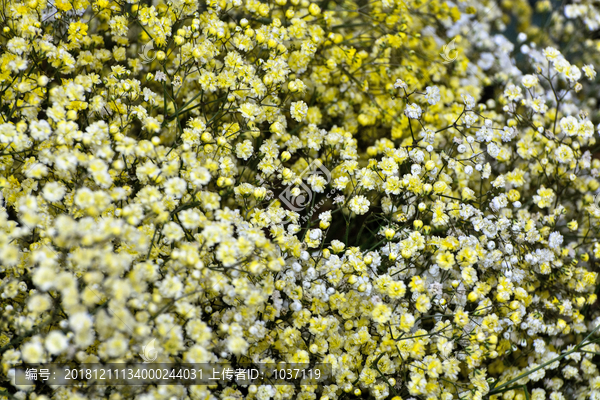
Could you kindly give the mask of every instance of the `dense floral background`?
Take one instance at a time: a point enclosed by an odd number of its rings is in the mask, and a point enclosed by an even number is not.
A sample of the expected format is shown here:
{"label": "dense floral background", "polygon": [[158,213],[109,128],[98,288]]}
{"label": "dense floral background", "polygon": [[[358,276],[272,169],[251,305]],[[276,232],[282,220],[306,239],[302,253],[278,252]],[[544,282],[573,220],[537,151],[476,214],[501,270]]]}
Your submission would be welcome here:
{"label": "dense floral background", "polygon": [[[100,0],[2,0],[0,12],[0,399],[262,399],[529,400],[600,399],[600,309],[598,303],[600,260],[600,202],[599,87],[595,69],[600,61],[600,4],[590,0],[571,2],[396,0],[323,1],[293,0],[172,0],[167,2]],[[326,384],[267,385],[59,386],[14,384],[15,368],[23,363],[95,363],[139,361],[151,342],[154,362],[330,363],[334,378]]]}

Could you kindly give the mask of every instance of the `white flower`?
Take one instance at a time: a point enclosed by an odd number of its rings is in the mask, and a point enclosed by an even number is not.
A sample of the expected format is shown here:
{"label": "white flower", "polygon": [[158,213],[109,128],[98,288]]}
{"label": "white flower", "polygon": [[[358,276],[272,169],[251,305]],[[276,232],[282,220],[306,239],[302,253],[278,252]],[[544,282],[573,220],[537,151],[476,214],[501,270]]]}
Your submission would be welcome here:
{"label": "white flower", "polygon": [[106,343],[106,351],[109,356],[115,358],[120,357],[125,354],[128,348],[128,341],[121,334],[117,334]]}
{"label": "white flower", "polygon": [[[544,378],[545,374],[545,370],[546,369],[542,368],[530,374],[530,379],[535,382],[535,381],[539,381],[540,379]],[[535,369],[539,366],[537,363],[532,363],[529,367],[530,371],[531,371]]]}
{"label": "white flower", "polygon": [[255,104],[249,103],[243,103],[245,104],[241,104],[239,108],[240,112],[244,118],[250,121],[254,121],[256,116],[258,113],[257,107]]}
{"label": "white flower", "polygon": [[394,85],[395,88],[398,89],[402,89],[406,90],[408,86],[407,85],[403,80],[399,79],[397,79]]}
{"label": "white flower", "polygon": [[353,198],[350,202],[349,206],[352,211],[359,215],[365,214],[369,209],[370,203],[368,199],[365,196],[359,195]]}
{"label": "white flower", "polygon": [[559,123],[562,131],[567,135],[570,136],[576,136],[579,129],[579,123],[576,118],[572,116],[568,116],[568,117],[561,118],[560,123]]}
{"label": "white flower", "polygon": [[183,226],[187,229],[194,229],[200,226],[201,222],[201,217],[198,211],[194,209],[188,209],[190,210],[185,210],[179,213],[178,217]]}
{"label": "white flower", "polygon": [[582,68],[586,76],[589,80],[594,80],[596,76],[596,72],[593,65],[589,64],[590,65],[584,65],[583,68]]}
{"label": "white flower", "polygon": [[252,141],[251,141],[247,139],[242,142],[238,143],[236,146],[236,156],[244,160],[248,160],[252,155],[254,151]]}
{"label": "white flower", "polygon": [[42,191],[42,196],[46,201],[51,202],[57,202],[63,199],[66,193],[65,187],[62,183],[58,182],[50,182],[45,185]]}
{"label": "white flower", "polygon": [[170,298],[176,298],[181,296],[184,287],[179,277],[171,275],[167,275],[165,279],[160,282],[159,286],[159,290],[161,294],[165,297]]}
{"label": "white flower", "polygon": [[227,348],[232,354],[239,355],[244,354],[247,352],[249,345],[245,339],[240,336],[230,336],[227,340]]}
{"label": "white flower", "polygon": [[574,82],[578,81],[581,77],[581,71],[577,66],[573,65],[571,65],[565,72],[566,77],[569,81]]}
{"label": "white flower", "polygon": [[565,59],[563,58],[559,58],[554,61],[553,65],[555,70],[560,73],[567,73],[567,71],[570,67],[571,66],[569,62]]}
{"label": "white flower", "polygon": [[537,76],[529,74],[528,75],[524,75],[522,79],[522,84],[527,88],[531,88],[537,85],[539,81],[537,77]]}
{"label": "white flower", "polygon": [[185,192],[187,188],[187,183],[184,179],[177,177],[173,177],[166,181],[164,187],[165,185],[165,192],[166,194],[175,198],[180,198]]}
{"label": "white flower", "polygon": [[496,144],[492,142],[487,145],[487,151],[489,155],[495,158],[499,155],[500,151],[500,149]]}
{"label": "white flower", "polygon": [[439,88],[436,86],[430,86],[426,87],[426,94],[425,96],[427,100],[430,105],[434,105],[438,102],[440,101],[441,97]]}
{"label": "white flower", "polygon": [[463,94],[462,97],[466,107],[466,110],[472,110],[475,105],[475,99],[469,94]]}
{"label": "white flower", "polygon": [[30,341],[24,345],[23,345],[21,349],[21,353],[23,361],[30,363],[38,363],[42,361],[44,357],[44,350],[38,338],[33,339],[35,340]]}
{"label": "white flower", "polygon": [[41,120],[37,121],[33,121],[29,126],[30,130],[30,134],[32,138],[39,141],[47,139],[51,135],[52,131],[50,126],[46,120]]}
{"label": "white flower", "polygon": [[303,121],[306,116],[308,111],[308,107],[305,102],[301,101],[297,101],[299,102],[294,102],[291,104],[290,111],[292,118],[299,122]]}
{"label": "white flower", "polygon": [[322,237],[322,233],[321,229],[320,229],[316,228],[318,229],[313,229],[309,231],[309,236],[310,240],[314,240],[312,241],[318,240]]}
{"label": "white flower", "polygon": [[555,249],[559,247],[563,242],[563,236],[558,232],[552,232],[549,237],[548,241],[549,245],[550,248]]}
{"label": "white flower", "polygon": [[543,55],[549,60],[551,61],[557,58],[560,54],[560,52],[556,49],[552,47],[546,47],[543,51]]}
{"label": "white flower", "polygon": [[204,167],[198,166],[197,165],[190,173],[190,179],[193,184],[197,186],[205,185],[209,182],[211,178],[210,171]]}
{"label": "white flower", "polygon": [[161,71],[157,71],[155,75],[155,80],[158,82],[164,81],[165,83],[167,80],[167,75],[163,72]]}
{"label": "white flower", "polygon": [[505,194],[501,194],[501,195],[494,197],[490,203],[490,208],[494,211],[498,211],[504,208],[508,205],[508,200],[506,195]]}
{"label": "white flower", "polygon": [[405,110],[405,115],[410,118],[413,119],[418,119],[421,117],[422,111],[420,107],[417,104],[413,103],[409,105],[408,105]]}
{"label": "white flower", "polygon": [[319,214],[318,219],[325,222],[330,222],[332,217],[331,215],[331,211],[329,210]]}
{"label": "white flower", "polygon": [[545,352],[546,346],[546,345],[543,339],[536,339],[533,341],[534,349],[535,347],[535,352],[539,354],[543,354]]}
{"label": "white flower", "polygon": [[68,348],[68,338],[59,330],[53,330],[46,336],[45,341],[45,346],[47,350],[50,354],[57,355],[61,353]]}

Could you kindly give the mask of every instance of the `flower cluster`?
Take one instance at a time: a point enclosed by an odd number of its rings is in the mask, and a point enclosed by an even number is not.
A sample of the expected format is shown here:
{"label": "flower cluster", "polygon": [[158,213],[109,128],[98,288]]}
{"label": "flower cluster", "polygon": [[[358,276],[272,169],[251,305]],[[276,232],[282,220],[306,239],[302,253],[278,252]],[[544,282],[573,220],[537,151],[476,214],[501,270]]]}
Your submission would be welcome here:
{"label": "flower cluster", "polygon": [[[594,64],[600,61],[600,40],[587,38],[575,24],[598,29],[594,2],[583,1],[554,10],[549,1],[537,2],[535,13],[525,1],[506,2],[393,0],[311,2],[307,0],[176,0],[153,2],[102,0],[15,0],[0,4],[0,315],[0,399],[282,399],[329,400],[358,398],[408,400],[552,399],[600,400],[600,311],[598,307],[600,247],[600,181],[598,92]],[[326,384],[270,385],[118,386],[14,386],[15,367],[25,363],[93,363],[137,361],[145,346],[153,341],[159,362],[330,363],[334,376]]]}

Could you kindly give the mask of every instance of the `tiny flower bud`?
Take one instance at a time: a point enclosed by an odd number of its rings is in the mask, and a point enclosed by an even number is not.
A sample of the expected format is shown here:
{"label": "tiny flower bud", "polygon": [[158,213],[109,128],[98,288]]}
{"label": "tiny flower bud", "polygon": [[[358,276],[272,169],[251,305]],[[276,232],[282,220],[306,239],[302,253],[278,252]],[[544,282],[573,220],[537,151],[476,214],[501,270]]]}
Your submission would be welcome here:
{"label": "tiny flower bud", "polygon": [[384,233],[387,240],[392,240],[395,235],[396,231],[390,228],[386,228]]}
{"label": "tiny flower bud", "polygon": [[314,16],[316,16],[320,14],[321,13],[321,9],[320,8],[317,4],[313,3],[311,3],[308,9],[309,13]]}
{"label": "tiny flower bud", "polygon": [[48,84],[49,80],[49,78],[43,75],[39,77],[38,76],[37,83],[40,87],[44,87]]}
{"label": "tiny flower bud", "polygon": [[213,140],[212,135],[208,132],[204,132],[201,136],[201,140],[206,143],[209,142],[211,142]]}

